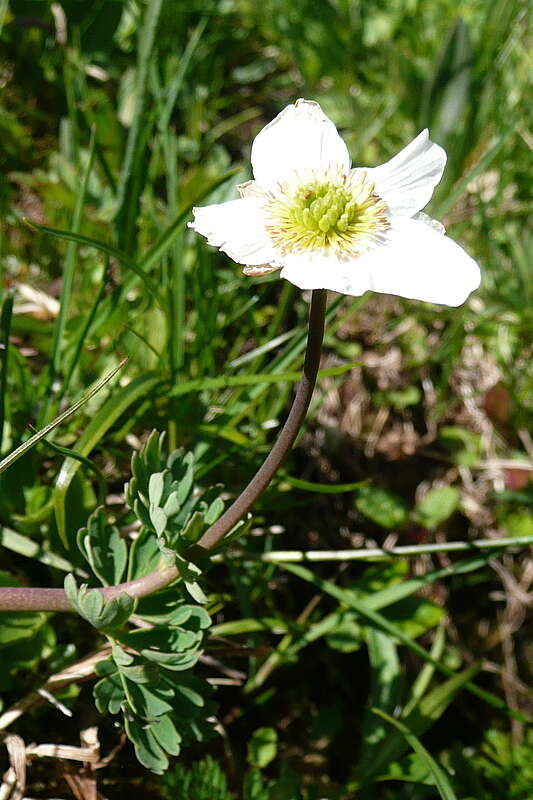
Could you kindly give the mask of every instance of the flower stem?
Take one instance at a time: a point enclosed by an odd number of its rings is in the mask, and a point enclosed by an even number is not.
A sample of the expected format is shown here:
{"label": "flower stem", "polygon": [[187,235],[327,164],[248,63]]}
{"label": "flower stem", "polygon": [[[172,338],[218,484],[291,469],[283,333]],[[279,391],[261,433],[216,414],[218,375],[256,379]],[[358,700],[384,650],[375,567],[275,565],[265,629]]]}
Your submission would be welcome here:
{"label": "flower stem", "polygon": [[[319,364],[323,336],[327,294],[326,290],[314,290],[312,296],[309,323],[309,330],[303,372],[289,415],[271,451],[258,471],[243,491],[215,524],[206,531],[195,547],[207,551],[213,549],[224,537],[247,513],[267,487],[292,447],[307,412],[315,385]],[[0,611],[73,611],[70,603],[63,589],[20,587],[1,587],[0,592]],[[107,601],[123,593],[138,598],[151,594],[163,588],[179,576],[175,566],[161,570],[157,569],[142,578],[100,589]]]}

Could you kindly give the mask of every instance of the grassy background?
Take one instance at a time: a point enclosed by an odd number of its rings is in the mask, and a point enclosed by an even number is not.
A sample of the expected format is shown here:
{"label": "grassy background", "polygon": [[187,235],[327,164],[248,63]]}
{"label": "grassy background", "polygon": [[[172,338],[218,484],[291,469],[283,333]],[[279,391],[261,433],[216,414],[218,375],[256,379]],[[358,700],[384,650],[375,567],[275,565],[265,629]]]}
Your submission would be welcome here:
{"label": "grassy background", "polygon": [[[229,199],[249,176],[249,148],[255,132],[296,96],[317,100],[341,130],[356,164],[381,164],[425,126],[449,154],[447,171],[429,209],[482,265],[483,285],[463,308],[453,310],[371,294],[355,299],[331,295],[322,367],[347,367],[322,378],[299,446],[256,508],[245,550],[212,569],[207,586],[215,624],[206,674],[231,681],[217,690],[218,719],[226,734],[207,748],[227,775],[228,788],[214,761],[199,768],[209,785],[197,797],[295,797],[428,798],[447,796],[398,732],[367,710],[373,705],[390,714],[403,708],[411,729],[448,769],[458,798],[529,798],[533,786],[524,727],[504,709],[525,709],[528,654],[523,620],[532,570],[523,549],[474,560],[443,554],[368,566],[364,561],[314,565],[297,575],[259,558],[270,550],[325,550],[531,536],[531,368],[532,296],[529,217],[531,133],[527,130],[527,4],[518,0],[393,0],[265,0],[260,4],[243,0],[61,3],[0,0],[0,247],[3,301],[1,322],[0,447],[4,455],[28,437],[28,424],[43,426],[128,355],[124,370],[52,437],[90,461],[71,460],[44,442],[1,475],[2,581],[60,586],[66,568],[83,565],[74,538],[96,504],[105,503],[120,525],[129,523],[122,492],[131,456],[153,428],[166,431],[169,446],[195,449],[199,481],[238,492],[262,460],[292,397],[293,374],[302,364],[308,298],[275,277],[244,279],[237,266],[185,229],[192,205]],[[36,678],[91,650],[98,638],[75,620],[35,614],[14,620],[0,638],[9,667],[0,678],[6,707],[36,685]],[[105,753],[118,742],[118,732],[92,709],[89,690],[71,687],[63,701],[75,704],[76,716],[67,723],[50,707],[20,723],[25,738],[77,743],[80,727],[97,721]],[[148,777],[125,749],[109,765],[105,796],[118,797],[130,782],[173,797],[196,775],[175,769],[164,781]],[[442,681],[414,644],[457,673],[481,661],[476,683],[502,702],[500,710],[489,704]],[[445,684],[437,710],[419,700]],[[273,729],[264,742],[246,749],[254,730]],[[62,780],[44,764],[41,789]],[[207,751],[193,748],[183,755],[184,770]],[[328,487],[363,482],[361,487],[332,494]],[[425,575],[416,594],[400,587]],[[379,613],[394,630],[387,633],[369,613]],[[23,221],[55,229],[57,233],[33,230]]]}

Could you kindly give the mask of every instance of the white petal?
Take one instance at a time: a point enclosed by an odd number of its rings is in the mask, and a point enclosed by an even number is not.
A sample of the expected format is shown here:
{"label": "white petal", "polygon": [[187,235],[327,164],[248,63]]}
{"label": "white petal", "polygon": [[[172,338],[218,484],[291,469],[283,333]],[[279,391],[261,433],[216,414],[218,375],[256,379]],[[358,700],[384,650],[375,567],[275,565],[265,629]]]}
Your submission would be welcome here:
{"label": "white petal", "polygon": [[345,144],[339,135],[334,124],[322,111],[318,103],[300,99],[293,105],[289,105],[270,123],[259,132],[252,145],[251,160],[255,179],[265,189],[272,189],[278,182],[290,179],[295,171],[311,170],[317,173],[325,173],[329,172],[347,174],[350,167],[350,158]]}
{"label": "white petal", "polygon": [[419,212],[414,215],[413,219],[420,221],[424,223],[433,229],[442,234],[446,233],[445,227],[440,221],[436,220],[423,212]]}
{"label": "white petal", "polygon": [[367,170],[368,177],[375,185],[377,194],[387,203],[391,216],[412,216],[425,207],[431,198],[434,188],[441,179],[446,162],[446,153],[440,146],[430,141],[427,128],[408,145],[389,161],[377,167]]}
{"label": "white petal", "polygon": [[193,208],[194,221],[189,223],[190,227],[207,238],[209,244],[217,247],[238,263],[246,265],[259,265],[266,264],[274,260],[276,256],[264,224],[264,215],[260,199],[248,197],[219,204]]}
{"label": "white petal", "polygon": [[476,262],[454,241],[423,222],[401,217],[392,220],[391,228],[387,236],[387,243],[366,254],[362,259],[369,270],[372,290],[424,301],[453,306],[461,305],[480,284],[480,271]]}
{"label": "white petal", "polygon": [[383,243],[362,255],[349,261],[339,261],[333,257],[315,256],[307,259],[304,255],[288,256],[281,276],[303,289],[327,288],[338,292],[359,296],[367,290],[456,307],[463,303],[471,292],[479,286],[480,278],[479,267],[460,246],[425,223],[407,218],[394,218]]}
{"label": "white petal", "polygon": [[284,278],[301,289],[327,289],[341,293],[359,296],[369,289],[369,279],[367,271],[359,269],[359,259],[345,260],[340,260],[334,255],[326,255],[319,253],[299,253],[285,256],[283,260],[285,264],[279,276]]}

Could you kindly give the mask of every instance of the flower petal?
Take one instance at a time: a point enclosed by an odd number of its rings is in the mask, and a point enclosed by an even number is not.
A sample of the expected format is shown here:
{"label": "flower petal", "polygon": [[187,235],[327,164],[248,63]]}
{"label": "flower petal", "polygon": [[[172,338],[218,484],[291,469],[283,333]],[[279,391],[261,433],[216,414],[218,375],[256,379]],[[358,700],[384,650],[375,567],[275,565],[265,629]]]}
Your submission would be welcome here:
{"label": "flower petal", "polygon": [[370,288],[368,270],[360,270],[359,265],[360,259],[340,260],[333,254],[326,254],[315,252],[291,254],[284,257],[284,265],[280,275],[301,289],[327,289],[341,293],[359,296]]}
{"label": "flower petal", "polygon": [[310,170],[316,173],[325,173],[329,171],[347,173],[350,168],[350,158],[345,144],[339,135],[334,124],[323,112],[318,103],[300,99],[293,105],[289,105],[270,123],[263,128],[256,137],[252,146],[251,159],[255,180],[265,189],[272,189],[277,183],[291,178],[295,171]]}
{"label": "flower petal", "polygon": [[387,203],[391,216],[412,216],[425,207],[431,198],[434,188],[440,182],[446,163],[446,152],[438,145],[429,140],[428,130],[424,129],[413,141],[387,162],[377,167],[367,170],[368,177],[375,185],[377,194]]}
{"label": "flower petal", "polygon": [[274,260],[276,256],[264,224],[264,215],[260,198],[247,197],[218,204],[193,208],[194,221],[189,223],[189,227],[206,237],[209,244],[217,247],[238,263],[246,265],[259,265],[266,264]]}
{"label": "flower petal", "polygon": [[342,293],[358,296],[369,290],[435,303],[453,306],[461,305],[471,292],[479,286],[480,278],[479,267],[460,246],[425,223],[407,218],[400,217],[393,220],[383,242],[361,256],[345,261],[340,261],[331,256],[318,256],[307,258],[303,255],[287,257],[281,276],[303,289],[327,288]]}

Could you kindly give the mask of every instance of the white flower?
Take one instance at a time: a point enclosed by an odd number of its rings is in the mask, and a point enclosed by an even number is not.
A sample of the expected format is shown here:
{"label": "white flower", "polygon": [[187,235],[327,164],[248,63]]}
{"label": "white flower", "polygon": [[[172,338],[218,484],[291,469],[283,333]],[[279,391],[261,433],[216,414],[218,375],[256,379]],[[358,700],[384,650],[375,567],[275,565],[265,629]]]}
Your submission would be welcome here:
{"label": "white flower", "polygon": [[368,290],[453,306],[461,305],[480,282],[479,267],[460,246],[444,235],[444,226],[419,212],[428,203],[447,163],[444,149],[430,141],[426,129],[392,159],[376,168],[352,168],[348,152],[334,125],[315,102],[300,100],[284,109],[272,122],[262,129],[253,142],[251,160],[255,179],[238,187],[241,199],[194,209],[194,221],[189,226],[244,267],[245,275],[261,275],[281,268],[281,276],[302,289],[328,289],[358,297]]}

